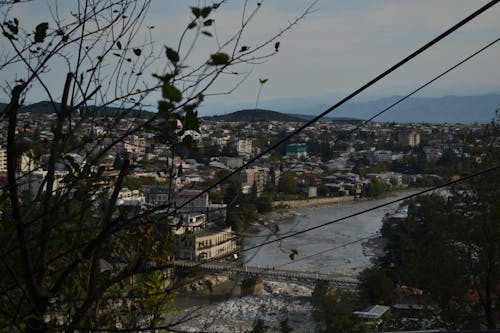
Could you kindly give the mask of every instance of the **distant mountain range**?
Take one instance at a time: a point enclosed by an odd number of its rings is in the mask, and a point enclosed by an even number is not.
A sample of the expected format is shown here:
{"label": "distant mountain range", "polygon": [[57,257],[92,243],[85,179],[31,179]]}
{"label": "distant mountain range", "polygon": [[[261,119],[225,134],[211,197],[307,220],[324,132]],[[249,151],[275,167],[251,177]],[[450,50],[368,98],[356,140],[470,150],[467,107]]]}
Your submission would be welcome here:
{"label": "distant mountain range", "polygon": [[[42,101],[36,103],[25,105],[21,107],[20,112],[23,112],[37,114],[49,114],[54,113],[54,108],[51,102],[47,101]],[[98,110],[96,115],[103,116],[107,116],[112,117],[118,115],[123,112],[123,109],[114,107],[106,107]],[[141,118],[146,119],[152,116],[154,113],[144,110],[131,110],[126,114],[130,117]],[[59,112],[61,107],[59,103],[55,103],[56,112]],[[8,104],[0,103],[0,110],[3,110]],[[91,110],[95,107],[89,106],[88,109]]]}
{"label": "distant mountain range", "polygon": [[[473,96],[447,96],[435,98],[427,97],[410,98],[374,119],[374,121],[385,122],[412,123],[461,123],[465,124],[476,123],[487,123],[495,118],[495,111],[500,109],[500,94],[493,93]],[[213,120],[240,121],[266,121],[270,120],[298,122],[306,120],[326,110],[330,105],[326,104],[324,96],[317,98],[313,97],[273,100],[275,101],[261,103],[273,105],[270,109],[276,110],[254,109],[247,106],[235,105],[231,106],[203,105],[200,109],[200,115],[207,117],[211,114]],[[330,113],[325,120],[364,120],[383,110],[401,98],[399,95],[367,101],[347,103]],[[45,101],[23,106],[20,112],[53,113],[52,103]],[[99,111],[100,115],[114,116],[121,112],[120,108],[108,107]],[[154,113],[146,111],[135,111],[130,115],[140,118],[149,118]],[[7,105],[0,102],[0,111]],[[333,100],[333,104],[338,100]]]}
{"label": "distant mountain range", "polygon": [[[500,94],[485,94],[473,96],[448,96],[435,98],[429,97],[423,97],[409,98],[375,119],[373,121],[407,123],[418,123],[422,122],[433,123],[486,123],[494,119],[496,110],[500,108]],[[360,119],[367,119],[386,108],[401,98],[401,96],[394,96],[368,101],[347,103],[330,113],[328,117],[336,117]],[[325,103],[325,97],[292,99],[297,103],[291,103],[284,100],[278,100],[268,103],[261,103],[273,105],[272,109],[287,114],[305,116],[313,116],[322,112],[331,106]],[[230,111],[230,106],[207,106],[202,107],[201,114],[214,114],[218,108],[219,113]],[[240,105],[234,105],[232,110],[241,109]],[[335,103],[339,99],[333,100],[331,104]]]}
{"label": "distant mountain range", "polygon": [[[410,98],[404,101],[375,119],[373,120],[383,122],[412,123],[418,122],[439,123],[487,123],[494,119],[496,110],[500,108],[500,95],[494,94],[474,96],[448,96],[437,98]],[[391,96],[393,97],[383,98],[373,101],[347,104],[332,113],[360,119],[367,119],[391,105],[399,100],[402,96]]]}

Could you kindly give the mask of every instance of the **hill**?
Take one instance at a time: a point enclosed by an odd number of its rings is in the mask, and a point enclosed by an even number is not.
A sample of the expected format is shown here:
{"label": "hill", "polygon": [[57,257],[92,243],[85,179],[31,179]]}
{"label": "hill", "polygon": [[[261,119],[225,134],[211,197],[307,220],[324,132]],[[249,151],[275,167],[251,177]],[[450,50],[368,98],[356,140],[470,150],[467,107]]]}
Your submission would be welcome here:
{"label": "hill", "polygon": [[[461,123],[465,124],[490,122],[495,116],[495,110],[500,109],[500,93],[495,93],[478,95],[460,96],[451,95],[440,97],[411,97],[374,120],[381,122],[416,123],[424,122],[431,123]],[[329,100],[324,96],[313,96],[311,97],[295,98],[266,101],[261,102],[272,108],[293,116],[304,117],[305,114],[310,117],[320,113],[340,99],[333,95]],[[331,113],[326,117],[338,117],[360,119],[366,119],[389,106],[400,98],[400,95],[381,98],[347,103]],[[229,109],[240,109],[248,106],[240,105],[202,105],[200,114],[216,114]]]}
{"label": "hill", "polygon": [[[49,114],[54,113],[54,109],[52,103],[48,101],[39,102],[27,105],[21,107],[20,112],[32,113],[37,114]],[[113,117],[122,113],[124,109],[113,107],[106,107],[98,110],[96,115],[103,116]],[[142,110],[132,110],[128,112],[128,116],[131,117],[146,119],[150,118],[154,113],[148,111]],[[56,108],[57,113],[60,109],[60,104],[55,102]],[[91,110],[97,109],[93,106],[89,106],[88,109]],[[0,103],[0,109],[4,108]]]}
{"label": "hill", "polygon": [[214,116],[208,117],[203,117],[203,119],[215,121],[239,122],[266,121],[298,122],[305,122],[305,119],[299,115],[291,115],[278,112],[270,110],[258,109],[245,109],[223,115]]}

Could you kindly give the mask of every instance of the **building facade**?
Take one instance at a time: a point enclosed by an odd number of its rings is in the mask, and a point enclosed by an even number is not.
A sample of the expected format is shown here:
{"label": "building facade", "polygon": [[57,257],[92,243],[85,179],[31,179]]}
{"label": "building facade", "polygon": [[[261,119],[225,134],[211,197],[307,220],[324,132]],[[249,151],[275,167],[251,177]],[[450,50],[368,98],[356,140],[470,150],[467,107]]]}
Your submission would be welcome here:
{"label": "building facade", "polygon": [[206,260],[223,256],[234,252],[237,248],[237,244],[236,242],[238,238],[232,231],[230,227],[218,230],[210,229],[204,229],[176,236],[176,244],[177,254],[180,259],[196,261]]}

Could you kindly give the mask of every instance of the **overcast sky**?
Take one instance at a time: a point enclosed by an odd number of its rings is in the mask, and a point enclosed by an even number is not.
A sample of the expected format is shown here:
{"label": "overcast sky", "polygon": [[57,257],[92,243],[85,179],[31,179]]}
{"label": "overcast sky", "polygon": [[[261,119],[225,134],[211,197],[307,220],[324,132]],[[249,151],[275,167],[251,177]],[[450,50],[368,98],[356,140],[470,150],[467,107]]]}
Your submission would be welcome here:
{"label": "overcast sky", "polygon": [[[466,0],[357,0],[345,1],[319,0],[315,6],[315,11],[305,18],[281,39],[280,52],[263,65],[255,66],[250,77],[230,96],[225,95],[209,101],[225,103],[255,102],[259,86],[258,78],[269,78],[260,100],[281,98],[323,95],[341,96],[347,94],[410,53],[487,2]],[[370,89],[364,96],[386,96],[405,93],[496,38],[500,37],[500,5],[497,5],[415,60]],[[430,96],[475,94],[500,91],[500,43],[485,53],[420,94]],[[244,39],[251,45],[277,31],[302,12],[309,2],[304,0],[269,0],[264,2],[258,15],[248,29]],[[185,1],[171,0],[155,0],[153,4],[153,17],[158,27],[175,40],[179,35],[169,33],[177,30],[181,21],[184,25],[188,20],[189,9]],[[216,20],[219,35],[225,35],[234,30],[240,18],[242,1],[231,0],[217,14]],[[257,1],[249,1],[249,7],[256,6]],[[230,83],[225,81],[220,87],[228,87]]]}
{"label": "overcast sky", "polygon": [[[238,69],[251,74],[233,94],[210,98],[208,103],[248,103],[255,102],[259,87],[259,77],[268,79],[261,96],[262,105],[267,100],[282,98],[327,95],[334,99],[346,95],[486,3],[488,1],[472,0],[353,0],[346,1],[320,0],[314,5],[314,10],[282,37],[280,51],[263,64]],[[363,94],[362,98],[386,96],[406,93],[458,61],[500,36],[500,4],[491,9]],[[500,43],[423,92],[419,96],[441,96],[447,94],[461,95],[500,92]],[[242,37],[242,44],[254,46],[270,37],[303,12],[310,2],[306,0],[266,0]],[[213,1],[154,0],[145,24],[155,26],[154,36],[158,46],[176,44],[183,29],[190,19],[190,5],[203,6]],[[228,0],[214,15],[218,37],[222,40],[235,31],[241,19],[243,0]],[[24,7],[22,13],[25,21],[39,22],[47,15],[46,6],[38,4]],[[192,56],[194,62],[213,52],[215,45],[214,40],[202,39]],[[228,78],[214,86],[212,92],[223,92],[234,86],[236,80]],[[249,1],[248,6],[251,10],[257,6],[257,1]]]}

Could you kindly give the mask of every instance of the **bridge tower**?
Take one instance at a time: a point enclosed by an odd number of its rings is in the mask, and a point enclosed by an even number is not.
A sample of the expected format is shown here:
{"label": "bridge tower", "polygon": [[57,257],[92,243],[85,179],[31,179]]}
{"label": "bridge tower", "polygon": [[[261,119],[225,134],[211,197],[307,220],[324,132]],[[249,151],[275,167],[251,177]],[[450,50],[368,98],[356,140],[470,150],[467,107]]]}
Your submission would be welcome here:
{"label": "bridge tower", "polygon": [[248,277],[241,280],[241,296],[247,296],[251,295],[253,296],[258,295],[262,295],[263,291],[263,281],[261,277]]}

